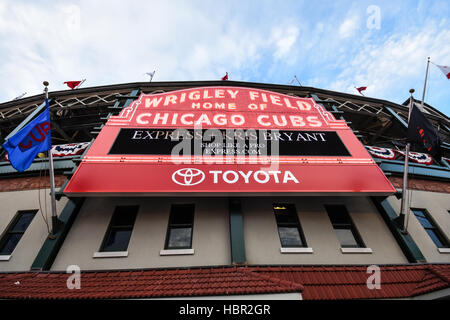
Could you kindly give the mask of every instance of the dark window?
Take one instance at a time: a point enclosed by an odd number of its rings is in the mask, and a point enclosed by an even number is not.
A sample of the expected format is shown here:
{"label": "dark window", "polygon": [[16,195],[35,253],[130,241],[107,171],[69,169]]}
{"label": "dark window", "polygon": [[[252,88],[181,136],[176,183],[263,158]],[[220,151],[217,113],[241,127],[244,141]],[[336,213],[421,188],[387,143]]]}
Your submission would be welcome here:
{"label": "dark window", "polygon": [[356,229],[344,205],[325,205],[329,217],[338,239],[340,243],[342,248],[352,248],[365,247],[363,242]]}
{"label": "dark window", "polygon": [[13,251],[17,245],[21,238],[33,219],[38,210],[28,210],[26,211],[19,211],[16,215],[7,229],[4,235],[0,241],[0,255],[10,255]]}
{"label": "dark window", "polygon": [[306,242],[299,222],[297,213],[294,204],[274,204],[273,207],[274,212],[278,228],[279,237],[280,237],[281,246],[286,248],[293,247],[307,247]]}
{"label": "dark window", "polygon": [[194,207],[193,203],[188,205],[172,205],[171,211],[170,213],[168,229],[166,238],[165,249],[190,249],[192,246],[192,233],[193,229]]}
{"label": "dark window", "polygon": [[119,251],[126,251],[128,247],[137,213],[138,209],[138,206],[118,206],[115,210],[112,218],[101,247],[100,251],[104,252]]}
{"label": "dark window", "polygon": [[445,248],[449,247],[449,243],[438,228],[427,211],[423,209],[411,209],[414,214],[427,233],[433,241],[438,248]]}

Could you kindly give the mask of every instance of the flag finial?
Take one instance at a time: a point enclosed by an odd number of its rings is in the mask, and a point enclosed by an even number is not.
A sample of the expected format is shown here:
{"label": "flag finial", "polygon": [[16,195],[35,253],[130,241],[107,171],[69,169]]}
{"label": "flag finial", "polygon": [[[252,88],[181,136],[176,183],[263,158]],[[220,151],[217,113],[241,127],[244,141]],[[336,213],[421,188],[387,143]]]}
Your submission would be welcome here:
{"label": "flag finial", "polygon": [[46,99],[48,99],[48,90],[49,82],[47,81],[43,81],[45,96]]}
{"label": "flag finial", "polygon": [[410,89],[409,91],[411,95],[416,91],[414,89]]}

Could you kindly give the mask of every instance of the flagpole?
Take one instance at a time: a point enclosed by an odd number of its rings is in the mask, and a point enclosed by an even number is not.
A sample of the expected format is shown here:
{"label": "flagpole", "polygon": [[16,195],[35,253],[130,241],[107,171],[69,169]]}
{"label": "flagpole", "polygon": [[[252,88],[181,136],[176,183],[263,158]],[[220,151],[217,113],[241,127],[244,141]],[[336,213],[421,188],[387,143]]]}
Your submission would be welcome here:
{"label": "flagpole", "polygon": [[423,109],[425,96],[426,91],[427,81],[429,71],[430,57],[428,57],[426,72],[424,86],[423,92],[421,105]]}
{"label": "flagpole", "polygon": [[[49,166],[50,178],[51,196],[52,218],[52,234],[49,236],[53,238],[58,231],[58,221],[56,208],[55,187],[54,171],[53,160],[52,149],[50,148],[49,152],[48,150],[49,156]],[[48,87],[49,83],[45,80],[43,83],[45,87],[44,91],[45,93],[46,105],[48,101]]]}
{"label": "flagpole", "polygon": [[78,89],[86,80],[87,79],[83,79],[74,89]]}
{"label": "flagpole", "polygon": [[155,69],[153,72],[147,72],[144,74],[149,76],[149,82],[152,82],[152,80],[156,71]]}
{"label": "flagpole", "polygon": [[[410,143],[407,142],[405,150],[404,168],[403,177],[402,195],[400,220],[403,226],[402,232],[407,235],[407,228],[409,215],[409,211],[407,207],[407,197],[408,175],[408,170],[409,172],[408,164],[410,147]],[[408,123],[409,123],[413,100],[413,94],[415,90],[410,88],[410,98],[408,118]],[[406,216],[406,221],[404,224],[405,218]]]}

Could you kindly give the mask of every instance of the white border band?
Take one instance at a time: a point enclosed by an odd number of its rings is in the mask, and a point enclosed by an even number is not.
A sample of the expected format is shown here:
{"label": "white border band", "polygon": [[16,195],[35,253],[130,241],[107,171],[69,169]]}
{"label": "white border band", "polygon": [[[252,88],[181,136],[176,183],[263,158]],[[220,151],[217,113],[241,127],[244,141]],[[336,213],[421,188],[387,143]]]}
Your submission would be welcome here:
{"label": "white border band", "polygon": [[93,256],[93,258],[108,258],[123,257],[127,257],[128,255],[128,251],[112,251],[110,252],[95,252]]}
{"label": "white border band", "polygon": [[344,253],[348,253],[361,254],[359,253],[366,254],[371,254],[373,252],[371,248],[341,248],[341,252]]}
{"label": "white border band", "polygon": [[313,249],[309,247],[303,247],[289,248],[285,248],[281,247],[280,250],[281,253],[304,253],[311,254],[313,253]]}
{"label": "white border band", "polygon": [[160,250],[160,255],[164,256],[169,255],[193,255],[194,253],[194,249],[171,249],[167,250]]}

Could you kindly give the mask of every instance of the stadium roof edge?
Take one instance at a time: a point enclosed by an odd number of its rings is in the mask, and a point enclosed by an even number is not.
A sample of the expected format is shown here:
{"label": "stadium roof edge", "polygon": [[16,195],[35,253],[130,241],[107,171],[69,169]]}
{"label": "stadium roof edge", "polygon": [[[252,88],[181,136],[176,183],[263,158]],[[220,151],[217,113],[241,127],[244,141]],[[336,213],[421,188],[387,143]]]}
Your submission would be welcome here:
{"label": "stadium roof edge", "polygon": [[[121,90],[137,88],[149,88],[154,87],[156,91],[162,87],[168,88],[172,86],[175,90],[187,87],[218,86],[230,86],[251,87],[269,90],[288,90],[302,92],[331,95],[337,97],[348,98],[364,102],[373,103],[390,106],[405,111],[407,107],[401,104],[395,103],[387,100],[363,96],[306,86],[297,86],[281,84],[264,83],[237,81],[229,80],[225,81],[219,80],[202,80],[200,81],[175,81],[153,82],[135,82],[89,87],[81,88],[73,90],[67,90],[53,91],[49,92],[49,97],[65,97],[72,96],[76,94],[86,94],[98,91],[106,91]],[[37,104],[44,99],[44,93],[20,99],[0,103],[0,111],[25,103],[32,103],[35,99]],[[450,121],[448,117],[436,110],[446,118],[442,118],[432,115],[426,115],[432,118],[442,120]]]}
{"label": "stadium roof edge", "polygon": [[[424,106],[431,109],[435,112],[448,120],[450,120],[450,118],[446,115],[437,109],[425,102],[424,101]],[[409,98],[408,98],[401,104],[404,106],[410,105],[409,104]],[[422,101],[415,98],[414,97],[414,101],[417,103],[422,103],[420,102]]]}

